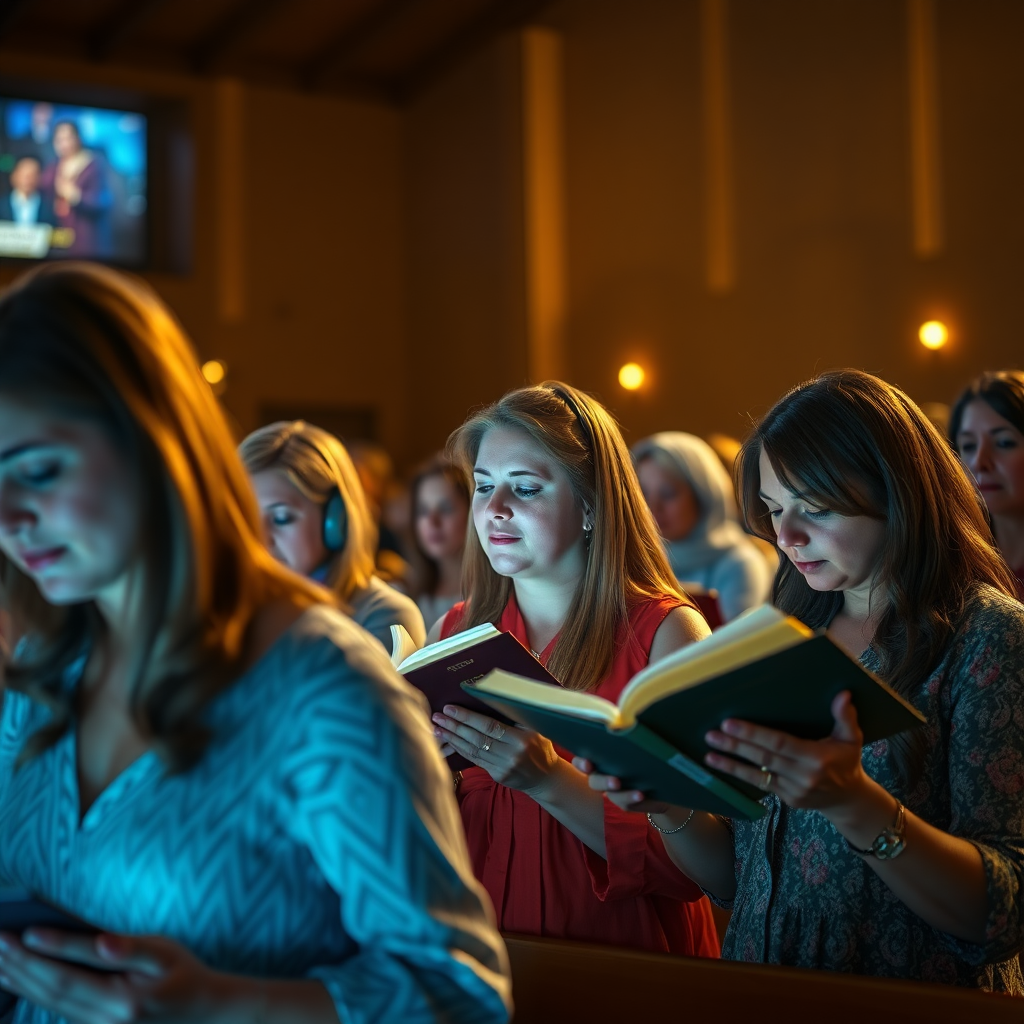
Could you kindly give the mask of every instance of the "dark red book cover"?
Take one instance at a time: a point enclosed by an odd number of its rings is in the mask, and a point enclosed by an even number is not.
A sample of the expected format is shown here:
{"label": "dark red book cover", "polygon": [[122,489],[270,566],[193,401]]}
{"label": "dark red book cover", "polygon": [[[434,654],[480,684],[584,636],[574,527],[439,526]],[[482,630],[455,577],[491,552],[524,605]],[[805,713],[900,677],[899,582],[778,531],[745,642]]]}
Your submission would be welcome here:
{"label": "dark red book cover", "polygon": [[[497,668],[543,682],[559,685],[557,681],[531,652],[511,633],[503,632],[461,650],[446,654],[431,663],[414,668],[402,674],[407,681],[425,694],[430,704],[431,712],[442,712],[446,704],[457,705],[500,721],[510,728],[514,726],[513,721],[463,690],[460,684],[475,681]],[[460,755],[454,754],[446,760],[454,772],[472,764]]]}

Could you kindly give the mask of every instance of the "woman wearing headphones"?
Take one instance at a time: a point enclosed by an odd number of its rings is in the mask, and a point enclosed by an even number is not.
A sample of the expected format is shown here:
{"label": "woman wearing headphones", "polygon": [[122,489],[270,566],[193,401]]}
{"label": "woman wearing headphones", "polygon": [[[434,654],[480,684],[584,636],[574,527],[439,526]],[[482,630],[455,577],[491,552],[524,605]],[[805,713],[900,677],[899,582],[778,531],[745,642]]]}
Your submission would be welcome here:
{"label": "woman wearing headphones", "polygon": [[302,421],[272,423],[251,433],[240,445],[240,455],[250,475],[262,514],[266,543],[275,557],[294,571],[323,583],[334,592],[353,619],[391,651],[390,626],[402,624],[418,647],[423,645],[426,633],[422,616],[414,602],[374,576],[375,528],[354,466],[342,443],[327,431]]}

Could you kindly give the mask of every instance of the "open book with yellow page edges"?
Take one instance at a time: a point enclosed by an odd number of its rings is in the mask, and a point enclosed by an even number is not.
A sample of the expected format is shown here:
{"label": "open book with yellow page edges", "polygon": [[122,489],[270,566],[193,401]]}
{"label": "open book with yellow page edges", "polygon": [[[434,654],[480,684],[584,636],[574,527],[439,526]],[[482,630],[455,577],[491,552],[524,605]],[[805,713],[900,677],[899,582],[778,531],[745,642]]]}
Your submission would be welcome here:
{"label": "open book with yellow page edges", "polygon": [[807,739],[822,739],[833,732],[831,702],[840,691],[850,690],[866,744],[923,724],[923,715],[827,637],[766,604],[737,618],[705,639],[684,648],[635,675],[615,704],[591,693],[570,690],[496,669],[478,681],[462,683],[467,692],[515,721],[534,730],[594,764],[599,771],[621,778],[624,788],[642,790],[652,799],[729,816],[755,818],[764,813],[762,790],[703,764],[709,749],[703,737],[727,718],[744,719]]}

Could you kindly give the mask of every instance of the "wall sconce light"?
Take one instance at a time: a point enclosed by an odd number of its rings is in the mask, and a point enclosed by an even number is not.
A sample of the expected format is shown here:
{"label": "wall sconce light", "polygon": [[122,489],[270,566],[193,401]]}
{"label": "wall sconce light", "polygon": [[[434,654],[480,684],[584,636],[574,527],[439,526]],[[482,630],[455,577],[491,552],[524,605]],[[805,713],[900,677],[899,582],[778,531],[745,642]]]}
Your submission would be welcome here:
{"label": "wall sconce light", "polygon": [[931,350],[937,350],[943,347],[948,339],[948,330],[945,324],[939,321],[929,321],[921,325],[918,333],[919,339],[922,345]]}
{"label": "wall sconce light", "polygon": [[620,369],[618,375],[618,381],[623,388],[630,391],[636,390],[641,387],[645,379],[645,371],[639,364],[630,362],[624,365]]}
{"label": "wall sconce light", "polygon": [[223,393],[226,387],[226,379],[228,371],[227,363],[219,359],[212,359],[203,363],[201,367],[202,376],[210,385],[214,393],[219,396]]}

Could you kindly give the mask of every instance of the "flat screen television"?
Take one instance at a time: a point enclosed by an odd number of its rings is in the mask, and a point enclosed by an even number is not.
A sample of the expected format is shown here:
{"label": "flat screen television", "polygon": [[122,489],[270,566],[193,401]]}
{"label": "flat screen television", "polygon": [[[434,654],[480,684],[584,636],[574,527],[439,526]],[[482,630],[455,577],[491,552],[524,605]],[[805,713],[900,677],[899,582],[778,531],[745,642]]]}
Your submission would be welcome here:
{"label": "flat screen television", "polygon": [[149,247],[149,118],[140,112],[0,95],[0,258],[33,260],[70,258],[99,260],[129,267],[141,267],[147,264]]}

